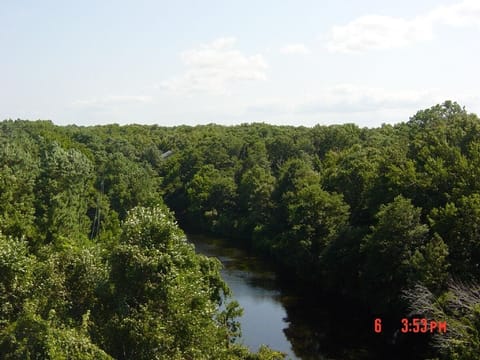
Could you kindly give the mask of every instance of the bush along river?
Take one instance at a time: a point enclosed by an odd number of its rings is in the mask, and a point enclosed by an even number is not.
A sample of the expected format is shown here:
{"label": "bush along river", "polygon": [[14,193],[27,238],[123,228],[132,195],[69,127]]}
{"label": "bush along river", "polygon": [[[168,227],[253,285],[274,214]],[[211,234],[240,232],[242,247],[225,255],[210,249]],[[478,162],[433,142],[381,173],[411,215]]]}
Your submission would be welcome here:
{"label": "bush along river", "polygon": [[198,235],[188,235],[188,240],[195,245],[197,253],[218,258],[223,264],[222,276],[232,291],[234,297],[245,311],[239,320],[242,328],[242,337],[238,341],[255,351],[263,344],[287,354],[287,359],[313,360],[340,360],[421,359],[424,351],[424,339],[397,339],[394,333],[379,335],[374,333],[373,318],[353,304],[337,299],[321,299],[309,297],[304,292],[300,295],[289,286],[284,285],[275,274],[273,268],[257,257],[221,239]]}

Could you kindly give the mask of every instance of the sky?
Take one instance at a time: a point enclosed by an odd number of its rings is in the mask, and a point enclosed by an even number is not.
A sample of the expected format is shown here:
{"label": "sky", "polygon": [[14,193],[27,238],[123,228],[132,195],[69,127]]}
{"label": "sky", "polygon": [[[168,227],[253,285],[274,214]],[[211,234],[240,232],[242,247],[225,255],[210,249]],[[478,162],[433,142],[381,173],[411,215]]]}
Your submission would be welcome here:
{"label": "sky", "polygon": [[226,125],[257,122],[307,126],[349,123],[372,127],[406,121],[418,111],[448,100],[456,101],[470,112],[480,114],[480,0],[356,0],[241,0],[198,1],[126,0],[0,0],[0,119],[48,119],[59,125],[129,124],[190,125],[213,123]]}

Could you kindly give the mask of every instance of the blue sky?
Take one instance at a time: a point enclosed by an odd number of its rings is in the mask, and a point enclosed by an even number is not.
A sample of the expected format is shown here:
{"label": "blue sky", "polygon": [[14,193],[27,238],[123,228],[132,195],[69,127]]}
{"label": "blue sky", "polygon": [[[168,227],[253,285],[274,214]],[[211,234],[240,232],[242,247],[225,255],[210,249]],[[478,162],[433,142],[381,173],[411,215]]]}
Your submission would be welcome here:
{"label": "blue sky", "polygon": [[313,125],[351,122],[370,127],[405,121],[417,111],[448,99],[457,101],[471,112],[480,113],[480,0],[410,1],[374,0],[258,1],[124,1],[102,0],[66,1],[0,0],[0,119],[50,119],[56,123],[85,125],[115,123],[124,124],[135,123],[169,125],[187,124],[265,122],[274,124]]}

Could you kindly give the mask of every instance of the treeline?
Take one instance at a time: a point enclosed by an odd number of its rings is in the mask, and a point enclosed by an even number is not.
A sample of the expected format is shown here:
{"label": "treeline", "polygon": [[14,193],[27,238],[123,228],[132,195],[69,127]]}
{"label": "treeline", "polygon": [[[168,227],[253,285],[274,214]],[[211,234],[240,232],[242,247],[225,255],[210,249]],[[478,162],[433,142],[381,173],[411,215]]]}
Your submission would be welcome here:
{"label": "treeline", "polygon": [[[242,312],[220,275],[221,262],[197,254],[178,226],[173,215],[162,202],[160,178],[153,168],[125,148],[117,151],[128,140],[99,138],[86,146],[82,140],[91,139],[90,130],[57,127],[48,122],[5,121],[0,124],[0,359],[87,359],[238,359],[265,360],[282,359],[283,355],[262,346],[255,354],[234,341],[241,334],[237,318]],[[139,143],[138,151],[145,151]]]}
{"label": "treeline", "polygon": [[[368,130],[354,125],[316,126],[312,128],[255,124],[228,127],[215,125],[188,127],[131,126],[58,127],[49,122],[5,121],[0,124],[1,138],[0,229],[12,239],[23,239],[24,255],[44,263],[60,249],[100,247],[110,296],[116,301],[123,296],[114,294],[121,286],[114,281],[114,257],[125,246],[133,246],[125,236],[130,210],[138,206],[153,210],[163,200],[186,230],[212,233],[235,240],[274,261],[282,273],[316,292],[331,293],[352,298],[364,303],[376,314],[398,314],[407,311],[426,316],[441,315],[457,327],[448,343],[437,341],[440,356],[446,359],[470,359],[469,354],[480,354],[480,312],[476,301],[464,301],[461,310],[447,305],[464,295],[475,300],[476,285],[461,287],[459,283],[472,284],[480,277],[480,120],[456,103],[448,102],[418,112],[407,122]],[[96,311],[85,305],[75,314],[78,334],[86,327],[79,319],[86,314],[107,314],[121,322],[125,314],[120,306]],[[108,330],[88,331],[94,344],[102,349],[116,348],[115,357],[123,358],[116,345],[109,345]],[[41,310],[23,305],[3,320],[2,335],[14,331],[11,324],[23,312]],[[42,321],[50,321],[47,301]],[[216,274],[208,286],[220,286]],[[124,286],[134,279],[124,278],[119,280]],[[11,336],[3,335],[2,344],[9,343]],[[64,279],[68,261],[59,272]],[[10,294],[6,284],[0,294]],[[144,258],[132,255],[131,261]]]}

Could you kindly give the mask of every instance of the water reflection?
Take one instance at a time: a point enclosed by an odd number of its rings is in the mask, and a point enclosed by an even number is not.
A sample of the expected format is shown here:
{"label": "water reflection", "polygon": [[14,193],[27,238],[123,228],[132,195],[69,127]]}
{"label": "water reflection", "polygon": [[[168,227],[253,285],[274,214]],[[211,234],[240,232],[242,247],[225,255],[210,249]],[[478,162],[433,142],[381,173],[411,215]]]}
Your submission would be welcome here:
{"label": "water reflection", "polygon": [[[350,304],[343,304],[336,299],[319,303],[318,300],[312,301],[308,296],[300,297],[282,290],[281,285],[267,264],[239,249],[228,245],[225,241],[201,236],[189,236],[189,240],[195,244],[196,251],[205,255],[217,257],[223,264],[222,276],[233,292],[234,296],[244,310],[244,315],[240,320],[242,327],[242,342],[255,352],[261,344],[266,344],[272,348],[284,352],[291,359],[314,360],[363,360],[392,359],[397,358],[395,352],[383,353],[377,345],[381,343],[380,339],[372,337],[371,320],[369,316],[354,309]],[[371,349],[375,349],[375,356]]]}
{"label": "water reflection", "polygon": [[272,348],[286,353],[288,358],[297,359],[286,336],[284,331],[288,326],[286,311],[281,301],[281,293],[278,289],[275,275],[267,266],[257,259],[236,248],[228,247],[221,240],[189,235],[189,239],[196,245],[196,251],[205,255],[217,257],[223,264],[222,276],[232,291],[235,298],[244,310],[243,316],[239,319],[242,327],[242,337],[239,341],[255,351],[264,343]]}

